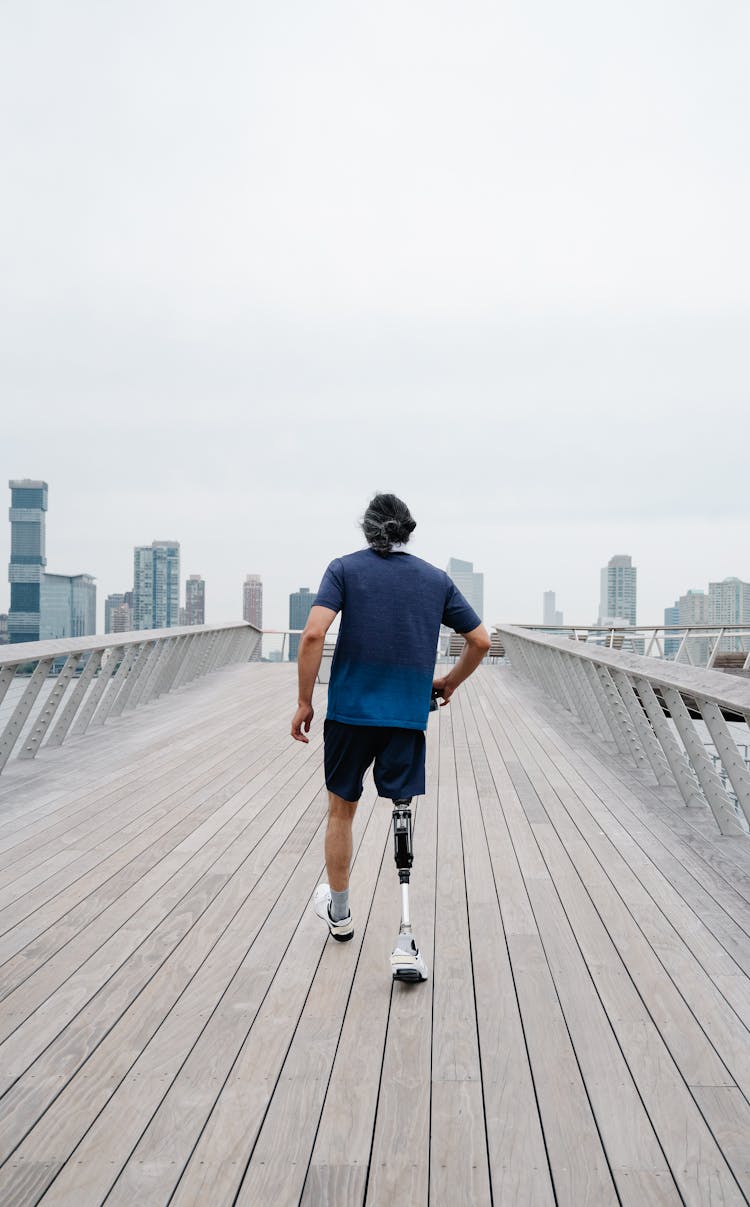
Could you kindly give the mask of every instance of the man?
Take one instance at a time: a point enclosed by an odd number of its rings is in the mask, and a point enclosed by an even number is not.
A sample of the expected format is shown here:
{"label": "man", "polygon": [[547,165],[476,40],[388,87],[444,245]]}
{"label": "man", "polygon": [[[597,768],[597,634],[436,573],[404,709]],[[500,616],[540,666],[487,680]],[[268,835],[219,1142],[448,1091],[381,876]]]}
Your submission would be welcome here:
{"label": "man", "polygon": [[[349,904],[349,873],[352,850],[352,822],[363,787],[363,775],[374,761],[374,781],[381,798],[402,800],[425,793],[425,735],[432,694],[446,706],[458,686],[475,670],[491,646],[489,636],[476,613],[444,572],[408,553],[405,547],[416,525],[405,503],[392,494],[378,494],[371,500],[361,524],[369,547],[334,560],[327,568],[300,641],[298,652],[299,698],[291,729],[292,738],[305,743],[314,714],[312,698],[326,633],[339,611],[342,617],[331,670],[324,735],[324,761],[329,800],[325,853],[328,881],[317,888],[313,907],[338,942],[352,939],[354,931]],[[441,622],[466,637],[462,655],[446,676],[433,678]],[[424,963],[416,951],[420,979],[427,977]]]}

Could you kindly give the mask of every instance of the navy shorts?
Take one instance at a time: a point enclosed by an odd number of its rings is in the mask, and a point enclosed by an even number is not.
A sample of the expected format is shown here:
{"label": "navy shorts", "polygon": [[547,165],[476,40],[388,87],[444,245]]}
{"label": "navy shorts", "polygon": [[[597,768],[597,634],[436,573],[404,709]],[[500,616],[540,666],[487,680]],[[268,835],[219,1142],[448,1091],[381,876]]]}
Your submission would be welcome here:
{"label": "navy shorts", "polygon": [[326,720],[324,724],[324,760],[326,785],[329,791],[345,800],[353,802],[360,800],[363,788],[363,776],[374,761],[374,780],[379,796],[393,800],[425,794],[425,733],[420,730],[389,727],[360,726],[343,723],[335,720]]}

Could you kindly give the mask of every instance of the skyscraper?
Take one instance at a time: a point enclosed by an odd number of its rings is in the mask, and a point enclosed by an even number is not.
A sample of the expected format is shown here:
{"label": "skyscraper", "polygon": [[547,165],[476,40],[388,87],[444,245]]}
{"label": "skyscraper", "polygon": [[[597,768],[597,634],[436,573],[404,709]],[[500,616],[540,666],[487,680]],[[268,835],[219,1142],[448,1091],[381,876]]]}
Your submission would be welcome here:
{"label": "skyscraper", "polygon": [[479,617],[483,619],[484,606],[483,601],[483,573],[474,571],[473,563],[456,558],[451,558],[446,567],[446,572],[473,608]]}
{"label": "skyscraper", "polygon": [[45,547],[45,515],[48,504],[48,485],[42,480],[21,479],[10,480],[11,504],[9,515],[11,526],[11,553],[8,576],[10,584],[10,607],[8,619],[8,635],[10,643],[40,640],[41,604],[41,586],[46,564]]}
{"label": "skyscraper", "polygon": [[735,577],[728,577],[723,580],[709,583],[709,622],[713,624],[750,624],[750,584]]}
{"label": "skyscraper", "polygon": [[[289,629],[303,629],[309,615],[315,596],[307,587],[302,587],[296,592],[289,595]],[[299,634],[290,634],[289,641],[289,661],[297,661],[299,642]]]}
{"label": "skyscraper", "polygon": [[137,630],[174,627],[179,624],[180,566],[180,546],[178,541],[154,541],[151,546],[135,547],[134,555],[133,628]]}
{"label": "skyscraper", "polygon": [[600,585],[601,585],[598,623],[604,624],[614,621],[622,621],[630,625],[636,625],[637,593],[637,568],[632,565],[632,558],[628,555],[615,555],[609,560],[608,565],[601,570]]}
{"label": "skyscraper", "polygon": [[243,619],[258,628],[262,628],[263,620],[263,587],[260,575],[256,574],[247,574],[243,586]]}
{"label": "skyscraper", "polygon": [[191,574],[186,582],[185,604],[187,625],[205,625],[205,582],[199,574]]}
{"label": "skyscraper", "polygon": [[133,630],[133,591],[121,593],[113,593],[105,598],[105,633],[116,633],[129,631]]}
{"label": "skyscraper", "polygon": [[[690,589],[678,599],[678,608],[679,624],[688,627],[709,623],[709,596],[702,590]],[[707,663],[710,651],[710,644],[707,638],[699,636],[691,636],[687,643],[689,659],[697,665],[703,665]]]}
{"label": "skyscraper", "polygon": [[39,640],[49,640],[92,635],[96,633],[96,587],[94,578],[88,574],[68,575],[44,573],[41,586],[41,614]]}
{"label": "skyscraper", "polygon": [[[679,607],[679,601],[675,601],[675,604],[664,609],[664,623],[665,627],[674,627],[678,626],[680,622]],[[673,658],[678,651],[681,643],[681,638],[674,636],[665,636],[664,641],[664,654],[666,658]]]}
{"label": "skyscraper", "polygon": [[10,481],[11,505],[9,516],[11,524],[11,557],[9,567],[9,579],[11,586],[11,602],[8,623],[9,639],[12,643],[92,635],[96,632],[96,588],[94,578],[88,574],[67,575],[46,573],[46,548],[45,517],[48,501],[48,485],[42,480],[21,479]]}
{"label": "skyscraper", "polygon": [[556,610],[556,596],[554,591],[546,591],[543,595],[543,625],[553,627],[561,627],[563,624],[563,612]]}

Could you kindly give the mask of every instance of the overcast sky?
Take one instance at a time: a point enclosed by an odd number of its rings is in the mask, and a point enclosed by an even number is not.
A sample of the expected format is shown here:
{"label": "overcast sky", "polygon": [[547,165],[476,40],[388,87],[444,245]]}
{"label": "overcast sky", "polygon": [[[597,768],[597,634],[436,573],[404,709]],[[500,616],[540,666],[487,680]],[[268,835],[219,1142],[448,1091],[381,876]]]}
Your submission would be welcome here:
{"label": "overcast sky", "polygon": [[[0,386],[2,397],[1,490],[9,477],[41,477],[49,481],[48,570],[96,574],[101,618],[104,595],[132,585],[132,547],[156,539],[180,539],[183,572],[205,575],[209,621],[239,617],[244,574],[264,576],[267,626],[285,626],[289,591],[317,584],[328,560],[361,544],[356,524],[372,491],[393,490],[407,499],[418,522],[413,551],[443,566],[450,556],[470,558],[485,575],[485,619],[541,621],[541,592],[555,588],[567,621],[590,622],[597,613],[600,568],[613,553],[631,553],[639,571],[639,622],[659,622],[676,595],[732,573],[749,580],[750,8],[745,0],[567,0],[447,3],[442,0],[203,1],[5,0],[0,5]],[[9,525],[0,523],[0,560],[9,560]]]}

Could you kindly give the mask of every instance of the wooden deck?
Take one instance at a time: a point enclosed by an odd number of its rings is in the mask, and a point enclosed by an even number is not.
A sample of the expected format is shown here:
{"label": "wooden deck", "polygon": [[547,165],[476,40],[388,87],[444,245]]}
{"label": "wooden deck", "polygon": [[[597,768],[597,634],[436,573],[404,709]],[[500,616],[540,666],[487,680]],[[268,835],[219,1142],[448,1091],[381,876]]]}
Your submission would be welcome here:
{"label": "wooden deck", "polygon": [[480,1205],[741,1204],[750,1193],[750,843],[719,836],[710,817],[652,789],[503,667],[482,669],[429,725],[429,795],[415,806],[414,928],[432,970],[426,985],[392,987],[388,959],[398,924],[399,897],[392,855],[390,811],[368,783],[356,820],[351,899],[357,934],[350,945],[329,942],[309,903],[321,875],[326,802],[321,763],[323,699],[308,748],[288,739],[295,668],[257,664],[224,670],[30,763],[9,764],[0,785],[0,1204],[34,1204],[307,1205]]}

